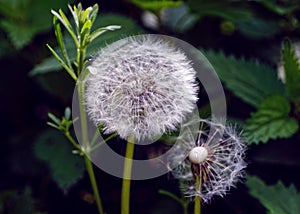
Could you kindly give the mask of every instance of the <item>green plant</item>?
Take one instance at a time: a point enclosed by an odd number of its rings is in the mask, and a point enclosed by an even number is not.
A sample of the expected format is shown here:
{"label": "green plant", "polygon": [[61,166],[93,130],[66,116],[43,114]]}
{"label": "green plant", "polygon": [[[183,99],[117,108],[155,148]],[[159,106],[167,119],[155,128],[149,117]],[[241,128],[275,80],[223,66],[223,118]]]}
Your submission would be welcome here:
{"label": "green plant", "polygon": [[[97,4],[84,10],[80,4],[73,7],[69,6],[69,9],[72,15],[74,23],[73,26],[61,9],[57,12],[53,10],[51,11],[54,16],[53,21],[55,33],[60,50],[58,54],[51,46],[47,45],[47,46],[57,60],[61,65],[78,85],[78,96],[79,102],[83,103],[83,85],[84,79],[78,79],[81,74],[85,71],[87,59],[86,54],[87,47],[98,37],[107,31],[112,31],[120,28],[120,26],[108,26],[92,30],[92,27],[96,19],[98,11],[98,6]],[[80,119],[82,130],[82,141],[83,145],[79,145],[70,133],[69,128],[75,121],[70,120],[70,115],[71,113],[69,108],[66,109],[64,117],[60,120],[50,113],[48,117],[52,120],[47,124],[63,132],[67,138],[77,150],[79,154],[83,155],[85,161],[85,165],[90,179],[99,213],[104,213],[99,193],[98,186],[96,181],[92,164],[89,156],[90,152],[90,141],[87,134],[87,125],[84,105],[80,105]],[[74,60],[70,58],[65,43],[61,27],[62,24],[71,37],[76,50],[76,56]],[[38,149],[39,152],[42,149]]]}

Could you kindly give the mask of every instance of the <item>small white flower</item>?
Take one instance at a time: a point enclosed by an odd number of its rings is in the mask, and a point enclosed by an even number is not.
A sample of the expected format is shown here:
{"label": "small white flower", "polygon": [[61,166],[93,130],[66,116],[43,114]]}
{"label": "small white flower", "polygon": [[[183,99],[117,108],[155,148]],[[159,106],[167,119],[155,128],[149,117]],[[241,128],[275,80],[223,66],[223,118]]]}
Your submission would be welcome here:
{"label": "small white flower", "polygon": [[137,141],[145,139],[151,139],[162,134],[166,131],[175,129],[178,124],[182,122],[186,114],[192,111],[197,100],[197,85],[195,81],[196,71],[192,68],[191,63],[184,53],[157,36],[145,35],[125,38],[102,49],[89,66],[90,73],[87,78],[86,85],[85,99],[88,113],[96,125],[104,124],[106,133],[117,132],[122,138],[127,139],[128,136],[133,135]]}
{"label": "small white flower", "polygon": [[[212,121],[201,119],[197,119],[183,125],[174,152],[170,155],[169,160],[170,168],[174,168],[173,175],[180,180],[182,190],[187,197],[192,197],[199,196],[205,202],[207,202],[215,195],[223,196],[242,176],[242,170],[247,166],[243,159],[244,159],[246,146],[241,142],[239,137],[232,126],[226,126],[216,121]],[[190,127],[194,124],[200,124],[200,130],[193,131]],[[196,185],[196,177],[200,178],[200,185]]]}

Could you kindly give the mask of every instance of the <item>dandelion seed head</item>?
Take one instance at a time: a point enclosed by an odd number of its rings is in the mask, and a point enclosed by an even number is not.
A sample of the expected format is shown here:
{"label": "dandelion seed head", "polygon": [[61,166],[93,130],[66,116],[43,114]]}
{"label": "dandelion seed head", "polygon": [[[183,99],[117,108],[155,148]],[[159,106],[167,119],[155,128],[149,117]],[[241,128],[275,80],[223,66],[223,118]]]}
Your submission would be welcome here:
{"label": "dandelion seed head", "polygon": [[[246,147],[241,140],[234,127],[225,125],[217,121],[211,120],[198,119],[190,122],[188,127],[183,124],[183,130],[180,134],[175,151],[170,155],[169,159],[170,165],[174,167],[172,172],[175,178],[179,179],[183,193],[188,197],[192,197],[199,196],[205,202],[210,201],[214,195],[224,196],[239,180],[243,175],[243,170],[246,166],[244,159]],[[192,123],[200,123],[200,129],[196,131],[191,130],[189,127]],[[197,186],[195,179],[197,175],[201,180],[201,187]],[[198,150],[200,151],[194,156],[198,158],[191,158],[191,153]]]}
{"label": "dandelion seed head", "polygon": [[197,100],[197,85],[195,81],[195,77],[196,73],[189,60],[184,53],[164,40],[147,36],[140,36],[126,38],[104,48],[99,53],[92,61],[88,68],[90,73],[86,81],[86,89],[85,98],[88,114],[96,125],[104,124],[104,129],[105,133],[117,132],[121,138],[127,139],[128,136],[133,135],[137,141],[158,136],[169,130],[174,130],[179,123],[182,122],[186,114],[192,111]]}

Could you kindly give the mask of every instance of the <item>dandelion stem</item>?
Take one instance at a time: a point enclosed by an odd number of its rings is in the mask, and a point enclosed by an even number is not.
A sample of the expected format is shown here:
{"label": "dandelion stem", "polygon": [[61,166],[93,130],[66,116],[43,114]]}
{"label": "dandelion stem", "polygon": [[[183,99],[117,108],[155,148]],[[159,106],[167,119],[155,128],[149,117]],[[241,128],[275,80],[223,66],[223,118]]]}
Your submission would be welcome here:
{"label": "dandelion stem", "polygon": [[[194,214],[201,214],[201,200],[200,196],[196,196],[194,202]],[[196,188],[200,190],[201,192],[201,180],[199,175],[196,175]]]}
{"label": "dandelion stem", "polygon": [[89,150],[88,135],[87,124],[86,111],[84,103],[84,83],[83,81],[78,83],[78,93],[80,112],[81,128],[82,132],[82,136],[83,150],[85,151],[84,156],[86,168],[89,176],[90,181],[93,191],[97,207],[99,214],[104,214],[104,213],[100,196],[93,168],[93,166],[89,157]]}
{"label": "dandelion stem", "polygon": [[131,176],[132,166],[132,162],[134,151],[134,137],[132,136],[130,136],[127,143],[126,150],[124,166],[123,177],[122,187],[121,204],[121,214],[129,214],[130,200],[130,189],[131,179],[130,181]]}

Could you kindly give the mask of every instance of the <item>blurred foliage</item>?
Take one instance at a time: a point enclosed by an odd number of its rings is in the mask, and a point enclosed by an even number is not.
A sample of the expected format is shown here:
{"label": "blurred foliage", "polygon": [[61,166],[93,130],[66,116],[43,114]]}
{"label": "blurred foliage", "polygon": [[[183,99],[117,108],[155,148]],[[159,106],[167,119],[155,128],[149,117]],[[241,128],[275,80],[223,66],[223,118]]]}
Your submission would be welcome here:
{"label": "blurred foliage", "polygon": [[207,16],[219,17],[232,23],[235,27],[239,31],[249,37],[258,39],[276,34],[280,30],[280,26],[276,23],[279,21],[273,18],[269,20],[259,16],[254,13],[248,2],[240,2],[228,0],[222,1],[213,1],[205,0],[200,3],[196,0],[188,1],[188,5],[191,10],[191,12],[197,14],[199,20],[200,18]]}
{"label": "blurred foliage", "polygon": [[190,10],[185,3],[180,6],[178,7],[173,7],[165,9],[162,13],[161,21],[164,26],[173,31],[183,33],[190,29],[196,24],[198,20],[196,15],[190,13]]}
{"label": "blurred foliage", "polygon": [[45,162],[49,165],[51,176],[52,178],[63,191],[66,192],[80,179],[83,177],[85,169],[83,160],[80,156],[72,154],[72,150],[73,148],[63,135],[54,130],[49,130],[40,134],[37,140],[34,148],[34,152],[37,158]]}
{"label": "blurred foliage", "polygon": [[285,187],[282,182],[278,182],[277,184],[273,185],[267,185],[261,180],[257,177],[253,176],[248,176],[247,179],[246,184],[248,187],[251,195],[260,201],[270,214],[296,214],[300,213],[300,193],[296,189],[294,185],[290,185],[289,187]]}
{"label": "blurred foliage", "polygon": [[49,9],[67,8],[68,0],[55,0],[51,1],[29,0],[1,0],[0,3],[0,27],[8,34],[9,38],[16,49],[20,49],[29,43],[33,38],[36,34],[50,30],[52,26],[51,22],[52,16]]}
{"label": "blurred foliage", "polygon": [[175,0],[130,0],[131,2],[141,8],[141,9],[148,10],[155,12],[158,12],[163,9],[167,8],[180,6],[183,2],[184,1],[179,0],[173,1]]}
{"label": "blurred foliage", "polygon": [[28,187],[25,187],[22,193],[17,193],[19,192],[14,190],[2,192],[0,194],[0,212],[2,213],[17,214],[32,214],[36,213],[35,210],[36,201],[31,196],[32,192],[31,188],[27,186]]}

